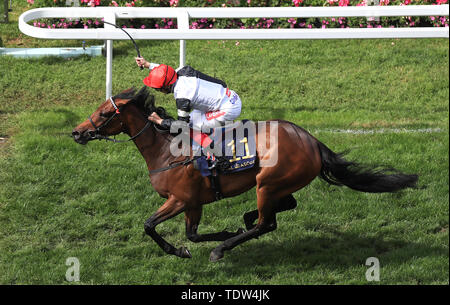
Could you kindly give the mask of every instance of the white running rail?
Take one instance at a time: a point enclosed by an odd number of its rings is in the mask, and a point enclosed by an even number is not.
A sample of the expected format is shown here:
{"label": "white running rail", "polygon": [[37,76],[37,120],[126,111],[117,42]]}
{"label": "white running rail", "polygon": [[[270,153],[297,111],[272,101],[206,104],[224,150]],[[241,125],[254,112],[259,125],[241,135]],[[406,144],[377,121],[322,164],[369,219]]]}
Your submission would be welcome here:
{"label": "white running rail", "polygon": [[189,18],[268,18],[355,17],[426,16],[449,16],[449,5],[408,5],[406,6],[368,6],[346,7],[271,7],[249,8],[197,8],[185,7],[181,8],[139,7],[105,7],[83,8],[78,7],[62,8],[44,8],[34,9],[24,12],[19,18],[19,29],[25,34],[33,37],[47,39],[63,39],[106,40],[106,55],[107,59],[106,78],[106,97],[111,96],[112,88],[112,40],[123,40],[130,39],[121,30],[107,24],[103,28],[91,29],[58,29],[38,28],[28,24],[29,21],[45,18],[102,18],[106,21],[115,24],[117,19],[144,18],[177,18],[178,29],[127,29],[128,33],[136,40],[180,40],[180,66],[185,66],[185,40],[276,39],[366,39],[389,38],[449,38],[449,27],[378,28],[357,28],[301,29],[297,28],[289,29],[189,29]]}

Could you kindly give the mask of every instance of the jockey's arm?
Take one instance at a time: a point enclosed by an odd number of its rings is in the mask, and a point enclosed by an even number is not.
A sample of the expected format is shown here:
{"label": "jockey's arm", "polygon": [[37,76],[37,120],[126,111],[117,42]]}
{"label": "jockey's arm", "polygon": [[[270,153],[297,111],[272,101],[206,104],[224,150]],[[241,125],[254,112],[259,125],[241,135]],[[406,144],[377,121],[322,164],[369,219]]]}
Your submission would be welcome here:
{"label": "jockey's arm", "polygon": [[136,64],[140,67],[147,68],[150,70],[152,70],[160,65],[160,64],[155,63],[151,63],[146,60],[142,57],[135,57]]}
{"label": "jockey's arm", "polygon": [[[188,124],[190,120],[190,115],[189,113],[191,109],[190,108],[191,101],[188,99],[176,99],[177,109],[178,121],[182,121]],[[165,129],[170,129],[170,128],[172,124],[175,120],[171,119],[164,119],[161,123],[160,125]]]}
{"label": "jockey's arm", "polygon": [[177,110],[178,120],[184,121],[188,123],[189,123],[190,118],[190,114],[189,113],[191,109],[191,102],[189,99],[183,98],[178,98],[180,99],[176,99]]}

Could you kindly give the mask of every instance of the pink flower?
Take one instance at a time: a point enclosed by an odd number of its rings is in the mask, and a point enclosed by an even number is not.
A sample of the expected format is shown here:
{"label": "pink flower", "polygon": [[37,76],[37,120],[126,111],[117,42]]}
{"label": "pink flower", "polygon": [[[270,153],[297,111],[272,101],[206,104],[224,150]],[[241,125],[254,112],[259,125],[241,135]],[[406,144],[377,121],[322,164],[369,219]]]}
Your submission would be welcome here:
{"label": "pink flower", "polygon": [[34,0],[27,0],[27,3],[32,4],[34,4]]}
{"label": "pink flower", "polygon": [[404,5],[409,5],[411,2],[411,0],[404,0],[403,4],[404,2]]}
{"label": "pink flower", "polygon": [[441,5],[447,3],[448,0],[436,0],[436,4]]}
{"label": "pink flower", "polygon": [[391,0],[380,0],[380,5],[387,5],[385,6],[389,5],[390,1]]}
{"label": "pink flower", "polygon": [[110,2],[116,7],[118,7],[119,6],[117,2],[113,0],[113,1]]}
{"label": "pink flower", "polygon": [[349,0],[339,0],[339,6],[342,6],[340,7],[344,6],[348,6],[349,2]]}
{"label": "pink flower", "polygon": [[292,0],[292,3],[295,4],[293,5],[297,7],[301,5],[300,4],[304,1],[302,0]]}

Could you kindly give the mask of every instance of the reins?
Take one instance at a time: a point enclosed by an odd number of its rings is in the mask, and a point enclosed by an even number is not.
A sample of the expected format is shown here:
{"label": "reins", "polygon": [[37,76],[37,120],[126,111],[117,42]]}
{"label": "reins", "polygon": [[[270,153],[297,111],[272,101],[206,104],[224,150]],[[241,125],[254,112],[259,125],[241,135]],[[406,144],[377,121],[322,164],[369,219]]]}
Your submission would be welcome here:
{"label": "reins", "polygon": [[105,140],[110,141],[114,143],[123,143],[131,141],[135,139],[141,135],[144,131],[149,128],[151,124],[152,123],[148,122],[147,123],[142,130],[138,132],[135,136],[133,136],[126,140],[117,140],[114,138],[112,138],[98,134],[96,134],[96,139],[101,140]]}
{"label": "reins", "polygon": [[187,165],[193,162],[200,157],[198,156],[195,157],[189,160],[189,157],[186,157],[186,159],[182,161],[173,163],[166,167],[161,168],[149,171],[149,174],[152,174],[161,172],[169,170],[183,165]]}

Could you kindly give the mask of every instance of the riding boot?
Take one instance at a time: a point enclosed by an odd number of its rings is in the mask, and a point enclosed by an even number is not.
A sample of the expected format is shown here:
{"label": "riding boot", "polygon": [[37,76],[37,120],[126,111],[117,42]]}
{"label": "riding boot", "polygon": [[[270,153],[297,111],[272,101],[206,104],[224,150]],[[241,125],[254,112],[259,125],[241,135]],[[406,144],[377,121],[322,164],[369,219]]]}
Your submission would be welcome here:
{"label": "riding boot", "polygon": [[229,161],[226,157],[222,156],[218,156],[213,159],[215,160],[211,160],[211,165],[209,168],[210,170],[215,169],[219,170],[217,171],[223,172],[230,168],[230,166],[231,166]]}

